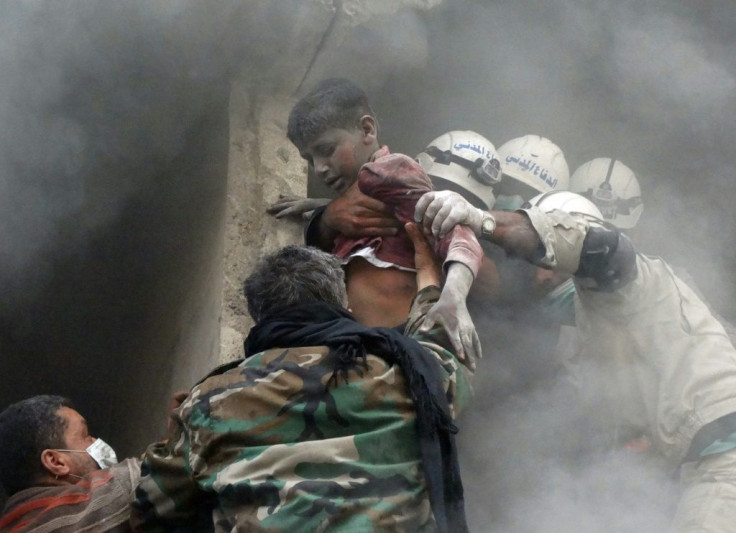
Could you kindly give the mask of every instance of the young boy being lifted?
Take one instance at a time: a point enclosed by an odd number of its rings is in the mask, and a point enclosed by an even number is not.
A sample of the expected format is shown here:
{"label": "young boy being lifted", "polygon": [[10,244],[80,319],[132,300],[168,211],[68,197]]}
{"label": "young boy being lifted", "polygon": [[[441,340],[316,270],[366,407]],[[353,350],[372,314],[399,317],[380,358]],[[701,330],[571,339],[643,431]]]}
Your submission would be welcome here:
{"label": "young boy being lifted", "polygon": [[[419,198],[432,189],[431,181],[416,161],[403,154],[391,154],[386,146],[381,146],[377,137],[377,121],[364,91],[353,82],[343,79],[327,79],[298,101],[289,115],[287,135],[324,183],[339,194],[364,195],[385,204],[400,223],[413,222],[414,208]],[[413,244],[401,226],[394,235],[354,238],[330,230],[328,226],[320,225],[321,246],[344,260],[350,309],[358,321],[369,326],[396,327],[404,321],[416,292]],[[459,358],[471,355],[466,359],[471,366],[473,356],[480,356],[480,344],[465,304],[465,300],[482,260],[482,250],[472,230],[457,225],[449,235],[433,243],[436,251],[444,260],[445,284],[439,300],[428,314],[424,327],[429,330],[437,321],[445,326]]]}

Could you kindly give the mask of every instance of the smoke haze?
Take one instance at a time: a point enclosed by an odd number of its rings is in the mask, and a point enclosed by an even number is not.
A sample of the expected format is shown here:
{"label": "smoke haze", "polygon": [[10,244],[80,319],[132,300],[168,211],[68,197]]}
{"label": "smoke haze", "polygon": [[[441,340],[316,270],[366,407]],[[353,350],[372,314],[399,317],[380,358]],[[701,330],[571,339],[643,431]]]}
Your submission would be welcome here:
{"label": "smoke haze", "polygon": [[[564,150],[571,173],[581,164],[596,157],[616,157],[632,168],[641,182],[645,208],[635,237],[642,252],[663,256],[671,263],[685,269],[718,312],[733,321],[736,256],[733,245],[736,222],[731,204],[736,195],[736,182],[730,156],[736,132],[736,67],[732,27],[736,20],[736,5],[728,2],[680,3],[549,2],[537,3],[461,1],[445,3],[427,17],[428,63],[417,70],[401,72],[390,80],[374,105],[382,119],[383,138],[396,150],[416,154],[431,139],[450,129],[473,129],[499,145],[516,136],[535,132],[551,139]],[[666,531],[677,501],[677,478],[651,456],[622,449],[605,452],[597,439],[610,429],[602,419],[600,427],[582,428],[580,413],[564,383],[533,380],[549,364],[554,342],[540,333],[538,339],[516,338],[479,318],[486,359],[480,363],[475,379],[477,396],[461,421],[460,449],[471,530],[521,532],[556,531]],[[514,392],[513,382],[527,382],[527,389]]]}
{"label": "smoke haze", "polygon": [[734,213],[730,205],[736,191],[733,167],[729,160],[734,130],[736,71],[732,26],[736,21],[736,9],[731,2],[704,2],[693,5],[686,2],[615,3],[562,1],[528,4],[463,0],[440,5],[428,18],[429,61],[425,67],[395,76],[375,106],[383,117],[383,135],[402,152],[417,153],[427,141],[450,129],[474,129],[499,146],[515,136],[536,132],[551,139],[563,149],[571,171],[594,157],[616,157],[632,168],[641,182],[645,207],[639,237],[641,251],[661,255],[687,269],[715,307],[730,320],[736,319],[731,302],[734,295]]}
{"label": "smoke haze", "polygon": [[[191,225],[185,213],[206,212],[198,203],[203,191],[225,195],[215,180],[195,180],[172,173],[198,160],[189,144],[223,108],[231,81],[242,78],[257,92],[280,90],[293,95],[298,86],[279,75],[284,66],[298,70],[304,92],[324,76],[349,76],[366,86],[381,120],[381,137],[396,151],[415,154],[437,135],[452,129],[473,129],[499,145],[514,137],[530,133],[546,136],[563,148],[571,171],[594,157],[615,157],[630,166],[642,184],[644,207],[638,247],[685,268],[718,311],[735,322],[736,273],[733,144],[736,137],[736,32],[736,4],[727,0],[630,2],[553,0],[546,2],[447,0],[428,11],[403,10],[335,25],[333,36],[345,37],[340,47],[326,47],[310,65],[293,60],[306,28],[336,15],[328,0],[313,3],[329,7],[316,17],[309,1],[252,2],[191,0],[126,2],[5,2],[0,15],[0,279],[3,358],[42,354],[52,364],[61,353],[72,370],[59,380],[59,362],[40,378],[48,392],[83,395],[104,404],[104,385],[118,373],[94,359],[100,352],[112,357],[148,330],[143,326],[150,288],[171,274],[152,259],[185,255],[191,242],[202,237]],[[531,370],[523,365],[507,368],[493,360],[494,338],[489,338],[476,380],[478,395],[462,423],[461,450],[471,527],[479,531],[664,531],[673,501],[673,481],[641,456],[619,452],[582,458],[572,465],[559,459],[559,449],[577,429],[564,388],[548,385],[501,399],[494,389],[506,375]],[[546,355],[543,342],[524,364]],[[164,297],[153,309],[168,309],[173,303]],[[174,231],[187,238],[172,243],[167,235]],[[131,236],[145,234],[144,246]],[[103,311],[91,304],[105,299]]]}

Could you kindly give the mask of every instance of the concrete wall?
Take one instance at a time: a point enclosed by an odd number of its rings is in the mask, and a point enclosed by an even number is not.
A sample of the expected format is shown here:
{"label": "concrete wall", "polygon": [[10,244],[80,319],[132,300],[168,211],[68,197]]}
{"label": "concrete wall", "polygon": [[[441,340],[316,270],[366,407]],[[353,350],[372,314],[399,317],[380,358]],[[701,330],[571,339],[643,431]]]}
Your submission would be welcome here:
{"label": "concrete wall", "polygon": [[265,213],[265,208],[277,199],[279,194],[306,195],[306,164],[286,138],[285,130],[287,117],[294,100],[284,95],[271,96],[250,92],[244,84],[235,84],[231,92],[230,109],[231,116],[229,170],[225,240],[221,345],[220,360],[223,362],[243,356],[243,339],[252,325],[242,292],[243,282],[260,257],[288,244],[301,243],[301,224],[291,221],[278,221]]}

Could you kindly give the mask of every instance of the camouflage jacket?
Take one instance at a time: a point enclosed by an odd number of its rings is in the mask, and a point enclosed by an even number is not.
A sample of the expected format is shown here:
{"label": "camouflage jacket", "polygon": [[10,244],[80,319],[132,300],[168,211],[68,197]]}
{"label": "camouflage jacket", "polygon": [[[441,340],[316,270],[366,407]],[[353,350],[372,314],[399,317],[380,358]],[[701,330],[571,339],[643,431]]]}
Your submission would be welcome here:
{"label": "camouflage jacket", "polygon": [[[167,444],[152,445],[146,452],[134,510],[134,525],[141,530],[203,530],[203,524],[216,531],[413,531],[433,528],[433,521],[421,468],[415,426],[415,413],[401,370],[373,354],[349,372],[348,379],[327,385],[335,369],[326,362],[328,351],[324,346],[268,350],[253,356],[228,371],[211,376],[196,386],[175,414],[179,429]],[[416,295],[405,333],[427,348],[427,356],[438,358],[444,371],[443,380],[453,415],[466,403],[471,393],[467,369],[456,361],[443,328],[419,333],[423,317],[440,295],[438,287],[428,287]]]}

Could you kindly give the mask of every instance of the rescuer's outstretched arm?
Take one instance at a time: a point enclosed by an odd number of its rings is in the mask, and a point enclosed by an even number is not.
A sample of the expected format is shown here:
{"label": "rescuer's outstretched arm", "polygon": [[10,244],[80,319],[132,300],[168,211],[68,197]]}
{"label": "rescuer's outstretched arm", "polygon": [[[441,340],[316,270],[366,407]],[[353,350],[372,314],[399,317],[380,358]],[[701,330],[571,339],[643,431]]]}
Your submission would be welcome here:
{"label": "rescuer's outstretched arm", "polygon": [[[527,216],[521,212],[495,211],[488,213],[473,206],[459,194],[451,191],[432,191],[422,196],[417,203],[415,210],[415,221],[423,226],[424,230],[437,238],[441,238],[451,232],[456,225],[465,225],[472,229],[477,237],[488,240],[504,248],[509,254],[535,262],[541,257],[540,252],[543,243]],[[484,218],[489,215],[493,217],[496,228],[490,233],[484,235],[482,226]]]}
{"label": "rescuer's outstretched arm", "polygon": [[514,212],[498,211],[487,213],[470,205],[465,199],[455,193],[443,191],[426,193],[417,203],[414,220],[421,222],[425,231],[440,236],[459,224],[468,226],[480,237],[488,240],[504,248],[508,254],[516,256],[543,267],[575,275],[578,280],[586,280],[585,287],[601,291],[612,291],[625,285],[637,276],[636,253],[630,240],[615,228],[593,222],[582,216],[577,216],[558,210],[543,212],[535,207]]}

